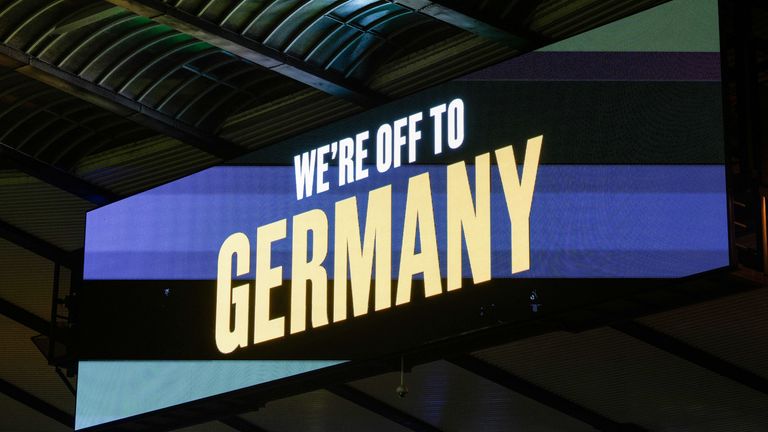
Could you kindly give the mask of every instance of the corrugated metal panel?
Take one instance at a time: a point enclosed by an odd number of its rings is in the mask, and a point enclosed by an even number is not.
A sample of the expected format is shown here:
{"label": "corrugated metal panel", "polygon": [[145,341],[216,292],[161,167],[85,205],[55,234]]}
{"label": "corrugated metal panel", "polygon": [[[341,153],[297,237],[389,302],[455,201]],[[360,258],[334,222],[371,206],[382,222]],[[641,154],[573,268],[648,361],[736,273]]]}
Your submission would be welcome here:
{"label": "corrugated metal panel", "polygon": [[307,89],[282,99],[252,109],[231,117],[226,122],[220,136],[249,148],[256,148],[277,142],[311,129],[351,115],[362,110],[358,106],[315,90]]}
{"label": "corrugated metal panel", "polygon": [[175,429],[174,432],[232,432],[235,430],[222,423],[218,422],[209,422],[189,427],[180,429]]}
{"label": "corrugated metal panel", "polygon": [[574,419],[486,380],[482,379],[458,367],[443,361],[439,361],[413,368],[412,373],[407,373],[404,380],[410,391],[406,398],[401,398],[396,395],[395,389],[400,380],[399,373],[386,374],[354,382],[353,386],[400,410],[432,424],[445,431],[475,431],[480,430],[497,431],[508,430],[532,432],[559,431],[592,431],[591,427]]}
{"label": "corrugated metal panel", "polygon": [[158,136],[144,141],[87,157],[76,168],[76,174],[93,183],[109,189],[119,194],[127,196],[168,182],[210,166],[216,163],[217,159],[195,148],[186,145],[174,139],[162,136]]}
{"label": "corrugated metal panel", "polygon": [[0,141],[4,144],[46,163],[68,170],[74,162],[83,156],[99,150],[116,147],[154,135],[151,131],[130,120],[104,110],[97,106],[8,69],[0,67]]}
{"label": "corrugated metal panel", "polygon": [[56,407],[69,413],[74,413],[75,397],[66,389],[65,385],[56,374],[54,368],[48,365],[46,360],[29,338],[38,334],[0,315],[0,340],[2,340],[2,348],[0,352],[0,377],[38,398]]}
{"label": "corrugated metal panel", "polygon": [[50,261],[4,240],[0,240],[0,297],[49,321],[54,269],[54,264]]}
{"label": "corrugated metal panel", "polygon": [[56,421],[0,393],[0,413],[4,413],[0,418],[0,430],[5,431],[28,432],[38,432],[42,431],[51,432],[59,432],[72,431],[72,429],[67,427]]}
{"label": "corrugated metal panel", "polygon": [[378,70],[370,85],[374,90],[396,97],[402,97],[424,88],[436,85],[456,77],[509,58],[514,52],[506,45],[495,43],[471,34],[461,34],[440,42],[426,49],[411,53],[393,62],[387,64]]}
{"label": "corrugated metal panel", "polygon": [[535,10],[530,21],[530,28],[534,31],[554,39],[560,39],[619,19],[653,6],[667,2],[669,0],[581,0],[577,1],[569,0],[552,0],[544,3]]}
{"label": "corrugated metal panel", "polygon": [[65,250],[74,250],[83,246],[84,232],[85,212],[95,207],[94,205],[48,184],[19,172],[11,171],[0,172],[0,219]]}
{"label": "corrugated metal panel", "polygon": [[204,20],[225,28],[263,46],[271,51],[295,58],[319,70],[350,79],[364,81],[380,61],[385,61],[392,54],[399,51],[412,51],[428,45],[436,38],[446,37],[459,31],[455,28],[401,4],[376,0],[350,0],[344,1],[330,0],[296,1],[272,2],[240,2],[229,7],[222,7],[221,2],[214,1],[200,2],[166,2],[190,16],[198,15]]}
{"label": "corrugated metal panel", "polygon": [[297,396],[270,402],[265,407],[253,413],[249,413],[241,416],[245,419],[271,432],[291,432],[295,431],[310,432],[341,431],[388,431],[405,431],[408,430],[382,417],[373,415],[365,409],[323,390],[319,390]]}
{"label": "corrugated metal panel", "polygon": [[768,350],[765,349],[768,336],[768,288],[753,291],[699,304],[644,318],[639,321],[662,332],[670,335],[707,352],[746,369],[768,378]]}
{"label": "corrugated metal panel", "polygon": [[690,430],[701,431],[766,430],[768,426],[768,397],[613,330],[603,328],[578,334],[557,332],[504,345],[475,353],[480,358],[562,396],[619,422],[632,422],[654,431]]}

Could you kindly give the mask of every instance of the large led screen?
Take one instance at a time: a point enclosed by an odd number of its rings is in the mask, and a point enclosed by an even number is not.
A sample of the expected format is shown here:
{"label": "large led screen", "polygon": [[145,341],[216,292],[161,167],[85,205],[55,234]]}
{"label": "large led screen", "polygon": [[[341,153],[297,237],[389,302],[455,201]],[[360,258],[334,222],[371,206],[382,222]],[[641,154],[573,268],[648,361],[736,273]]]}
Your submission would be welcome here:
{"label": "large led screen", "polygon": [[[76,427],[80,429],[353,359],[397,351],[489,325],[476,311],[493,304],[495,322],[526,319],[516,306],[532,291],[555,283],[579,289],[585,280],[619,286],[626,280],[664,281],[729,266],[717,1],[676,0],[628,18],[277,144],[227,163],[90,212],[87,218],[83,299],[83,360],[80,370]],[[184,391],[192,375],[226,385]],[[160,370],[173,397],[153,391]],[[137,384],[114,382],[116,364]],[[120,387],[119,398],[101,398],[106,388]],[[247,367],[260,371],[240,381]]]}

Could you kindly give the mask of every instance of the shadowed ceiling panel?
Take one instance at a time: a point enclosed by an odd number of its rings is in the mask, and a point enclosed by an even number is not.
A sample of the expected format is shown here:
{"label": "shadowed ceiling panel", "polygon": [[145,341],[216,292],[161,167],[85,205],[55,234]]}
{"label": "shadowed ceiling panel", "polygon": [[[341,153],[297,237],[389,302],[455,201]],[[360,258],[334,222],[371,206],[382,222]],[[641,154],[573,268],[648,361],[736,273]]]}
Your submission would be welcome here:
{"label": "shadowed ceiling panel", "polygon": [[0,174],[0,219],[28,233],[68,251],[83,247],[85,212],[96,206],[41,181],[18,172],[5,171]]}
{"label": "shadowed ceiling panel", "polygon": [[220,422],[209,422],[189,427],[178,429],[174,429],[174,432],[236,432],[236,430]]}
{"label": "shadowed ceiling panel", "polygon": [[48,321],[51,315],[51,295],[53,283],[54,263],[14,244],[0,239],[0,297]]}
{"label": "shadowed ceiling panel", "polygon": [[0,413],[4,413],[0,418],[0,430],[6,431],[27,432],[37,432],[41,431],[52,432],[63,432],[72,431],[72,428],[67,427],[60,423],[43,415],[23,404],[0,393]]}
{"label": "shadowed ceiling panel", "polygon": [[[758,430],[768,424],[768,413],[764,408],[768,401],[768,396],[762,394],[610,329],[603,328],[576,334],[557,332],[531,338],[474,353],[479,358],[619,422],[632,422],[653,431],[669,431],[696,425],[691,430],[703,431]],[[738,427],[718,428],[717,422],[726,419]]]}
{"label": "shadowed ceiling panel", "polygon": [[96,154],[84,159],[76,168],[76,173],[88,181],[101,186],[107,186],[116,193],[126,196],[163,184],[215,164],[218,160],[199,150],[167,137],[157,137],[135,143],[132,145]]}
{"label": "shadowed ceiling panel", "polygon": [[734,364],[768,378],[768,352],[763,348],[768,338],[768,289],[761,289],[695,305],[673,311],[649,316],[638,321]]}
{"label": "shadowed ceiling panel", "polygon": [[580,0],[576,1],[568,0],[548,0],[537,7],[531,16],[528,24],[532,30],[552,39],[560,39],[616,20],[656,5],[665,3],[667,0]]}
{"label": "shadowed ceiling panel", "polygon": [[406,373],[404,380],[410,391],[406,398],[399,398],[394,389],[399,383],[399,373],[391,373],[356,381],[351,385],[398,409],[436,426],[443,431],[471,431],[480,430],[497,431],[508,430],[532,432],[567,431],[576,432],[593,430],[590,426],[502,387],[494,383],[480,378],[458,367],[443,361],[438,361],[415,367],[411,373]]}
{"label": "shadowed ceiling panel", "polygon": [[[387,64],[380,69],[371,83],[371,88],[398,97],[404,97],[425,87],[425,82],[435,85],[469,72],[500,62],[510,56],[510,51],[508,47],[499,43],[491,43],[470,34],[460,34],[454,37],[443,40],[423,50],[412,52]],[[468,65],[465,59],[470,56],[473,60],[472,66]]]}
{"label": "shadowed ceiling panel", "polygon": [[244,419],[271,432],[291,432],[295,431],[312,432],[339,431],[404,432],[408,430],[389,420],[376,415],[357,405],[323,390],[319,390],[300,395],[267,403],[265,407],[255,412],[242,415]]}
{"label": "shadowed ceiling panel", "polygon": [[335,98],[326,94],[313,89],[308,89],[264,105],[257,106],[229,118],[223,127],[222,136],[250,148],[256,148],[277,142],[300,133],[361,111],[358,106],[339,98]]}
{"label": "shadowed ceiling panel", "polygon": [[0,316],[0,338],[3,342],[3,348],[0,352],[0,377],[5,380],[38,398],[73,415],[75,406],[75,398],[67,389],[65,385],[56,374],[54,369],[48,365],[46,360],[30,339],[38,334],[12,321],[4,316]]}

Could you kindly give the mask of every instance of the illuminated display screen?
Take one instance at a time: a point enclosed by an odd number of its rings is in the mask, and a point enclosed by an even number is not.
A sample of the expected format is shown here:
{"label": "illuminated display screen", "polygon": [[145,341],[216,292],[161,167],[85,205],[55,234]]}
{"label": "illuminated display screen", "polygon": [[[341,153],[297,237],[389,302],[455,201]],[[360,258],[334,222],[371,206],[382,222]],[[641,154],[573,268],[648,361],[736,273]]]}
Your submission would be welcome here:
{"label": "illuminated display screen", "polygon": [[[350,360],[400,350],[488,325],[476,317],[476,305],[498,304],[498,322],[520,319],[518,305],[531,289],[557,281],[604,281],[679,278],[729,265],[717,1],[678,0],[336,123],[91,212],[87,216],[82,321],[83,357],[78,388],[77,425],[80,429]],[[195,379],[221,384],[189,389]],[[116,383],[116,365],[131,379]],[[100,397],[108,389],[121,400]],[[162,381],[163,392],[152,391]]]}
{"label": "illuminated display screen", "polygon": [[[724,205],[724,170],[722,165],[541,165],[538,170],[530,214],[530,270],[511,274],[512,226],[497,166],[490,166],[490,265],[493,278],[520,277],[526,278],[547,277],[680,277],[727,265],[726,211]],[[256,228],[288,217],[285,237],[271,246],[273,265],[282,265],[285,279],[292,273],[292,216],[317,209],[326,214],[328,230],[327,273],[333,275],[335,207],[339,201],[356,194],[361,228],[365,226],[367,191],[391,185],[391,215],[392,273],[395,278],[399,270],[409,180],[425,172],[430,176],[432,217],[427,221],[434,226],[440,275],[447,274],[447,195],[445,166],[410,166],[399,168],[397,177],[379,176],[346,188],[296,202],[293,167],[260,167],[226,166],[211,169],[102,209],[89,227],[111,234],[88,241],[90,253],[86,274],[87,279],[216,280],[219,248],[229,234],[240,232],[255,236]],[[468,259],[462,261],[463,275],[472,275]],[[474,178],[474,166],[467,166],[468,179]],[[115,237],[125,230],[117,251]]]}

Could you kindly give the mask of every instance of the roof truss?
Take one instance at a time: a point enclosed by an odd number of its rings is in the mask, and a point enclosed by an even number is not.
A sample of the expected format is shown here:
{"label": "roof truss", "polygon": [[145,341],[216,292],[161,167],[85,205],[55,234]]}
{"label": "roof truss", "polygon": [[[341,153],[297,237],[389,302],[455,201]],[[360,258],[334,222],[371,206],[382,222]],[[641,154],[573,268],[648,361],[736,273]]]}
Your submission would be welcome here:
{"label": "roof truss", "polygon": [[760,392],[768,395],[768,380],[752,372],[735,365],[700,349],[692,346],[671,336],[639,323],[634,321],[613,325],[612,328],[625,334],[687,361]]}
{"label": "roof truss", "polygon": [[[70,267],[74,267],[77,261],[72,254],[62,249],[20,229],[4,221],[0,220],[0,237],[20,247],[28,250],[36,254],[53,262],[61,264]],[[80,265],[83,265],[81,260]]]}
{"label": "roof truss", "polygon": [[25,405],[70,428],[74,428],[74,416],[65,412],[4,380],[0,378],[0,392]]}
{"label": "roof truss", "polygon": [[362,106],[370,107],[386,102],[386,98],[360,84],[295,58],[248,38],[240,34],[221,27],[216,24],[156,0],[107,0],[116,5],[185,33],[277,73],[293,79],[327,93],[345,99]]}
{"label": "roof truss", "polygon": [[53,66],[8,45],[0,44],[0,64],[11,67],[17,72],[77,97],[156,131],[184,142],[221,159],[230,159],[246,153],[245,149],[225,140],[179,121],[163,113],[89,81]]}
{"label": "roof truss", "polygon": [[500,385],[520,394],[590,425],[598,430],[608,432],[640,432],[644,429],[636,425],[619,423],[585,407],[540,387],[526,380],[470,355],[464,355],[448,359],[452,363],[466,370]]}

